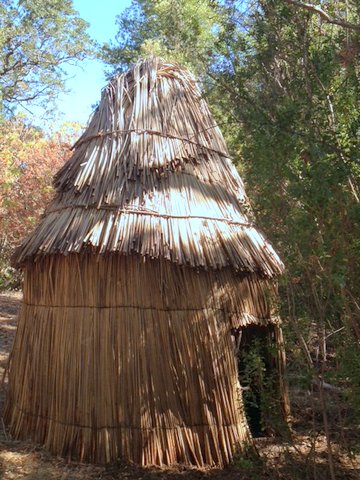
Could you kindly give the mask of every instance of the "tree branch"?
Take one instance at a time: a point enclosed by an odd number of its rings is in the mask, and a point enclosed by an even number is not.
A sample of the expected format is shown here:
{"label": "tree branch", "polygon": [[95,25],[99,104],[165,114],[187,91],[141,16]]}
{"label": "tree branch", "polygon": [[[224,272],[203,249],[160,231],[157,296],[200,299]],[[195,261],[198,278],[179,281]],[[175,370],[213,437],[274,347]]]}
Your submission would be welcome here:
{"label": "tree branch", "polygon": [[308,3],[304,3],[300,1],[296,0],[283,0],[287,3],[301,8],[317,14],[324,20],[328,23],[340,26],[346,28],[355,30],[360,31],[360,24],[355,24],[344,21],[340,19],[331,17],[329,14],[319,7],[315,5]]}

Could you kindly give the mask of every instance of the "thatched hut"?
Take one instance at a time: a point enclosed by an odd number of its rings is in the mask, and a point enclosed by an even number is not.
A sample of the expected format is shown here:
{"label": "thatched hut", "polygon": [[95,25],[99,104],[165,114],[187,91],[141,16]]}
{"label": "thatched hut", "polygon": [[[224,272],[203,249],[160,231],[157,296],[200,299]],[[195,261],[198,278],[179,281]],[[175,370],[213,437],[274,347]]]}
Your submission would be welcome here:
{"label": "thatched hut", "polygon": [[6,419],[15,438],[30,438],[57,454],[85,461],[110,462],[120,458],[142,465],[167,465],[182,463],[200,466],[225,464],[251,440],[244,410],[231,329],[255,325],[278,325],[271,299],[277,294],[273,278],[284,268],[276,253],[252,222],[243,184],[229,157],[221,132],[215,123],[192,75],[175,65],[153,58],[138,63],[128,72],[114,78],[103,92],[101,101],[84,134],[74,146],[73,155],[55,177],[56,195],[34,232],[24,241],[15,254],[15,262],[24,271],[24,296],[10,367]]}

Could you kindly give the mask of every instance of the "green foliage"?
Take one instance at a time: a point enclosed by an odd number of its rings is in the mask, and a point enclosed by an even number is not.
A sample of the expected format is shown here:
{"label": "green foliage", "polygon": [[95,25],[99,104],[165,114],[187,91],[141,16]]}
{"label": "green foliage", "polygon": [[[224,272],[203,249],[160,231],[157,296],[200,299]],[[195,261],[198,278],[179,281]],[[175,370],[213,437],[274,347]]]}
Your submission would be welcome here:
{"label": "green foliage", "polygon": [[64,87],[63,80],[64,75],[63,66],[83,59],[90,52],[91,40],[86,33],[87,23],[81,19],[73,8],[71,0],[3,0],[0,5],[0,105],[7,110],[13,110],[17,105],[36,100],[43,100],[47,102],[57,94]]}
{"label": "green foliage", "polygon": [[[200,75],[207,98],[243,177],[259,224],[272,240],[286,264],[287,271],[280,284],[281,314],[285,321],[291,383],[306,389],[321,374],[326,381],[347,385],[352,393],[347,399],[352,405],[351,410],[360,412],[358,364],[360,360],[360,261],[360,165],[359,161],[360,119],[359,103],[360,91],[360,36],[358,31],[329,23],[315,13],[280,0],[245,2],[229,0],[203,2],[181,1],[170,7],[171,1],[133,1],[131,9],[118,19],[120,29],[116,44],[104,48],[104,57],[111,67],[124,68],[145,52],[159,54],[187,65]],[[321,5],[332,17],[360,25],[358,2],[328,0]],[[339,358],[338,364],[328,359]],[[254,373],[262,370],[254,365]]]}
{"label": "green foliage", "polygon": [[[350,299],[360,295],[358,279],[360,272],[358,239],[360,235],[359,200],[360,194],[358,153],[360,133],[360,116],[358,108],[360,70],[357,58],[360,52],[360,40],[357,32],[320,22],[318,16],[278,0],[249,4],[232,0],[221,2],[195,2],[188,0],[179,2],[134,0],[131,8],[118,18],[119,28],[118,45],[105,51],[109,64],[123,68],[147,50],[180,60],[202,75],[209,101],[221,125],[237,163],[241,157],[241,168],[260,223],[280,250],[288,268],[288,278],[294,298],[294,317],[320,318],[330,331],[344,323],[344,310]],[[340,18],[346,14],[349,21],[359,24],[359,13],[351,3],[329,1],[326,6],[331,14]],[[283,310],[288,309],[286,296]]]}
{"label": "green foliage", "polygon": [[116,39],[116,44],[105,45],[103,49],[103,59],[117,71],[125,69],[140,56],[156,55],[161,56],[169,60],[174,60],[185,66],[191,66],[195,73],[200,74],[204,64],[212,57],[220,26],[216,3],[208,0],[133,0],[131,5],[116,19],[119,29]]}
{"label": "green foliage", "polygon": [[0,291],[11,290],[19,289],[21,284],[21,274],[12,267],[11,264],[12,245],[8,242],[6,237],[3,235],[1,235],[0,240]]}
{"label": "green foliage", "polygon": [[270,338],[254,338],[251,342],[240,349],[239,356],[239,361],[240,379],[241,385],[245,388],[243,392],[243,398],[246,408],[250,415],[259,415],[260,425],[262,431],[268,434],[283,434],[287,435],[288,429],[282,416],[281,399],[279,384],[278,373],[275,367],[278,353],[276,345],[270,342]]}
{"label": "green foliage", "polygon": [[[360,356],[358,352],[358,346],[354,338],[351,335],[337,350],[337,361],[338,365],[336,370],[332,374],[330,378],[339,384],[343,386],[349,403],[352,407],[351,415],[355,423],[360,423]],[[360,444],[359,446],[359,452],[360,450]]]}

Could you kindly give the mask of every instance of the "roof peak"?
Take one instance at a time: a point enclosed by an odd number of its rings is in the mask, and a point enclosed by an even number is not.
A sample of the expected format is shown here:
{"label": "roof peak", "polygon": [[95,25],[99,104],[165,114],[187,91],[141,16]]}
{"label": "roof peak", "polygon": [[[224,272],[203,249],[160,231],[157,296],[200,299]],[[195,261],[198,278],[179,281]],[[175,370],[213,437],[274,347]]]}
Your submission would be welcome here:
{"label": "roof peak", "polygon": [[242,181],[230,160],[224,139],[192,74],[186,69],[157,57],[151,57],[137,62],[129,71],[114,77],[103,91],[101,101],[86,130],[74,147],[74,154],[55,177],[56,196],[39,227],[23,244],[17,252],[17,262],[36,255],[77,253],[90,249],[101,253],[116,252],[127,254],[136,253],[152,257],[164,257],[174,262],[195,267],[220,268],[230,265],[239,270],[252,272],[257,271],[269,276],[281,272],[282,264],[272,248],[249,220],[249,206]]}

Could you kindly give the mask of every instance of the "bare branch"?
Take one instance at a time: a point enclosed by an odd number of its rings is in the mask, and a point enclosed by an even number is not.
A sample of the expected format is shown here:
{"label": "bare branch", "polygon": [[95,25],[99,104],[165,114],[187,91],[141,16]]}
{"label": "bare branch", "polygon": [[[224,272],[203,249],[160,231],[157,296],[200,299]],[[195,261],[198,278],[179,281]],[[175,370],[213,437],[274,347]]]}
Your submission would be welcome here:
{"label": "bare branch", "polygon": [[328,23],[340,26],[346,28],[355,30],[360,31],[360,24],[355,24],[336,18],[331,17],[329,14],[319,7],[315,5],[308,3],[304,3],[300,1],[296,0],[283,0],[287,3],[301,8],[317,14],[324,20]]}

